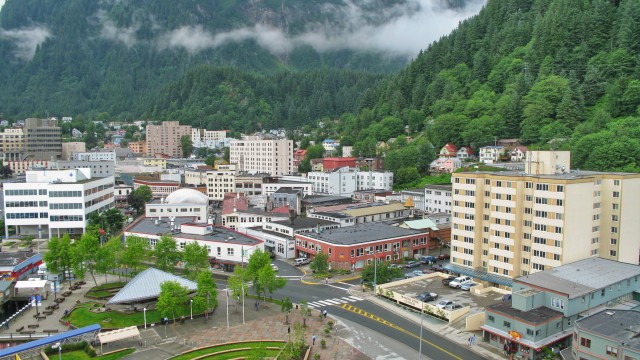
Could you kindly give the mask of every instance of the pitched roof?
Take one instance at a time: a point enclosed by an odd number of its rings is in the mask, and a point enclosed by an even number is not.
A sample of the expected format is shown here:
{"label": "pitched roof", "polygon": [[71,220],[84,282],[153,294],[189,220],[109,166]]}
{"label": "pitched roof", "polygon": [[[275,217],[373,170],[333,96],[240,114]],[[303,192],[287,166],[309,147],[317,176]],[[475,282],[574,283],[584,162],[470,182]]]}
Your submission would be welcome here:
{"label": "pitched roof", "polygon": [[458,150],[460,151],[465,150],[467,154],[471,155],[475,154],[474,150],[471,147],[467,146],[463,146]]}
{"label": "pitched roof", "polygon": [[429,228],[433,230],[438,230],[437,226],[432,220],[428,219],[416,219],[418,220],[413,220],[405,221],[404,223],[408,228],[412,229],[421,230]]}
{"label": "pitched roof", "polygon": [[166,281],[175,281],[184,286],[190,291],[195,291],[198,285],[194,282],[166,272],[154,268],[150,268],[140,273],[132,279],[114,296],[106,304],[133,303],[156,298],[160,295],[160,285]]}
{"label": "pitched roof", "polygon": [[457,153],[458,149],[455,145],[451,143],[448,143],[443,146],[443,148],[448,151],[446,152],[453,153]]}

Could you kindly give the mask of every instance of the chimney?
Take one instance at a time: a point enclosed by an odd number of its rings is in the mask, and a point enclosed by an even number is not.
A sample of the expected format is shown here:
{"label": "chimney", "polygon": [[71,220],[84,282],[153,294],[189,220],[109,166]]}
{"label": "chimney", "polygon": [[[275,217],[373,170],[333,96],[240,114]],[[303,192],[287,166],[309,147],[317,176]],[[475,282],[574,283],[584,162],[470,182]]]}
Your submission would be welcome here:
{"label": "chimney", "polygon": [[293,208],[290,208],[289,211],[289,215],[290,225],[293,225],[296,216],[295,211]]}

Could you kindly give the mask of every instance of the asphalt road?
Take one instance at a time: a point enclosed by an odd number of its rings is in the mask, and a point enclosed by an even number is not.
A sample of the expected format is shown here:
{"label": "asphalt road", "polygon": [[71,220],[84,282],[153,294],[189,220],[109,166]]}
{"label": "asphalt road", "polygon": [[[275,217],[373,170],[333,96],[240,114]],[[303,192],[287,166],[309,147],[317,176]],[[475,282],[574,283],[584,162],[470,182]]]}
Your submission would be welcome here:
{"label": "asphalt road", "polygon": [[[345,319],[356,324],[384,335],[418,352],[420,344],[420,325],[366,300],[358,301],[350,301],[335,305],[325,304],[318,305],[318,301],[344,299],[350,295],[347,291],[349,285],[342,283],[335,283],[315,285],[308,285],[296,280],[302,274],[298,269],[283,261],[274,261],[279,267],[279,276],[287,276],[290,280],[285,287],[275,293],[273,297],[282,298],[288,296],[292,302],[297,303],[304,301],[316,305],[315,309],[326,309],[331,315],[341,319]],[[430,329],[429,324],[439,321],[425,316],[422,338],[422,353],[427,357],[433,359],[464,359],[479,360],[484,358],[466,347],[442,337]],[[358,284],[360,280],[351,280],[349,284]]]}

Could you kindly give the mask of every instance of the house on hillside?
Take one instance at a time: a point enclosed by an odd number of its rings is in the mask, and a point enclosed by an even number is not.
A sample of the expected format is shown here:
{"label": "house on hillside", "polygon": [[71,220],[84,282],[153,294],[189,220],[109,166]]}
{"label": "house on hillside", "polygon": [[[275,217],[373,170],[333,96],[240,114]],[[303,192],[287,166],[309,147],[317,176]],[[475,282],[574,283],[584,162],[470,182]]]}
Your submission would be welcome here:
{"label": "house on hillside", "polygon": [[455,157],[439,157],[433,161],[430,165],[430,173],[433,174],[448,173],[452,173],[456,170],[462,167],[462,162],[459,158]]}
{"label": "house on hillside", "polygon": [[490,164],[497,163],[500,158],[503,154],[505,150],[503,146],[486,146],[481,148],[480,149],[480,155],[479,159],[481,163]]}
{"label": "house on hillside", "polygon": [[526,153],[528,150],[528,148],[524,146],[518,146],[513,150],[511,151],[510,156],[512,162],[520,162],[524,161],[526,157]]}
{"label": "house on hillside", "polygon": [[457,151],[456,156],[457,158],[462,160],[467,159],[472,159],[476,157],[476,155],[474,151],[471,147],[467,146],[463,146]]}
{"label": "house on hillside", "polygon": [[499,139],[496,144],[497,146],[501,146],[509,150],[515,149],[516,147],[521,146],[521,144],[517,138],[511,138],[509,139]]}
{"label": "house on hillside", "polygon": [[451,143],[447,143],[440,149],[439,153],[439,157],[456,157],[457,155],[458,149],[455,145]]}

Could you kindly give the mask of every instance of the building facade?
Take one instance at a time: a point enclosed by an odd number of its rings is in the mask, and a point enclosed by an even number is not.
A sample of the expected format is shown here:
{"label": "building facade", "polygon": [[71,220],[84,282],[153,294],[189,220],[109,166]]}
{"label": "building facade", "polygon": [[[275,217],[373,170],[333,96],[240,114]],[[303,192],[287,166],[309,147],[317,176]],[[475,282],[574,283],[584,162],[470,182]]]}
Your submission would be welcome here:
{"label": "building facade", "polygon": [[6,183],[3,189],[5,217],[5,236],[8,236],[8,226],[15,226],[18,234],[33,235],[41,238],[44,234],[59,236],[66,234],[76,235],[84,233],[90,215],[94,212],[102,212],[114,206],[114,180],[113,176],[102,178],[92,178],[90,169],[82,169],[26,171],[26,183]]}
{"label": "building facade", "polygon": [[66,142],[62,143],[62,152],[61,159],[64,160],[70,160],[72,159],[73,153],[82,153],[86,152],[86,143],[84,142]]}
{"label": "building facade", "polygon": [[58,125],[58,121],[54,118],[50,119],[40,119],[30,118],[25,120],[24,130],[25,152],[26,159],[33,160],[51,160],[60,159],[62,152],[62,144],[61,129]]}
{"label": "building facade", "polygon": [[117,159],[116,152],[112,150],[102,151],[81,152],[77,152],[72,154],[72,160],[91,161],[110,161],[115,162]]}
{"label": "building facade", "polygon": [[426,185],[424,189],[425,207],[425,212],[432,214],[433,213],[446,213],[451,214],[452,202],[452,185]]}
{"label": "building facade", "polygon": [[615,309],[617,310],[606,309],[587,317],[576,321],[572,341],[571,354],[574,359],[622,359],[629,360],[640,359],[640,314],[640,310]]}
{"label": "building facade", "polygon": [[237,165],[239,171],[251,173],[251,174],[264,173],[274,176],[290,175],[293,171],[293,141],[284,139],[276,140],[262,140],[255,137],[247,137],[246,140],[232,140],[230,143],[230,162]]}
{"label": "building facade", "polygon": [[153,198],[157,199],[167,197],[171,193],[179,189],[181,185],[179,182],[171,181],[149,180],[133,179],[133,188],[135,192],[140,186],[147,186],[151,189]]}
{"label": "building facade", "polygon": [[146,132],[147,155],[153,157],[159,154],[165,154],[175,158],[182,158],[181,141],[180,140],[183,135],[191,136],[191,125],[180,125],[178,121],[165,121],[158,125],[147,125]]}
{"label": "building facade", "polygon": [[0,140],[2,143],[2,154],[3,161],[20,161],[24,159],[25,148],[24,143],[24,130],[21,128],[6,128],[0,135]]}
{"label": "building facade", "polygon": [[96,161],[74,160],[59,160],[55,161],[51,161],[47,163],[47,168],[55,170],[61,170],[81,168],[89,168],[91,171],[91,177],[93,178],[115,176],[115,163],[112,161]]}
{"label": "building facade", "polygon": [[223,200],[226,193],[232,193],[236,191],[236,186],[235,171],[225,171],[221,170],[219,171],[207,171],[206,176],[206,182],[207,194],[210,200],[215,201],[219,201]]}
{"label": "building facade", "polygon": [[559,173],[544,175],[535,175],[510,171],[457,173],[453,175],[452,238],[451,264],[456,272],[465,273],[475,270],[476,274],[498,275],[509,279],[549,269],[567,263],[595,256],[638,265],[640,254],[640,245],[637,240],[637,235],[640,231],[640,203],[636,202],[640,195],[640,174],[571,171],[568,162],[564,165],[556,164]]}

